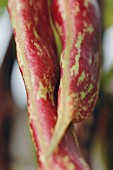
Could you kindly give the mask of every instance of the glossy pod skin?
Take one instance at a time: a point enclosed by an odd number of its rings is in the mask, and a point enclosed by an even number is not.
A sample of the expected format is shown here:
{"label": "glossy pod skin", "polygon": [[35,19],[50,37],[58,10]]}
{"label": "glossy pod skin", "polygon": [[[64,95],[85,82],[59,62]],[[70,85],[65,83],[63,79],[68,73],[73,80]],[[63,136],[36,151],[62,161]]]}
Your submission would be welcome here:
{"label": "glossy pod skin", "polygon": [[100,12],[97,0],[52,0],[51,8],[52,14],[53,22],[60,36],[62,44],[62,51],[60,61],[60,83],[58,95],[58,106],[57,110],[58,114],[58,117],[50,147],[48,151],[48,155],[52,153],[60,141],[64,134],[66,129],[69,125],[71,121],[76,123],[87,118],[92,112],[95,106],[97,99],[99,90],[100,70],[100,43],[101,29],[100,16]]}
{"label": "glossy pod skin", "polygon": [[9,0],[8,5],[9,13],[11,17],[15,38],[17,49],[17,57],[19,65],[25,84],[26,88],[28,105],[29,118],[30,128],[35,142],[36,148],[41,152],[36,152],[39,154],[39,158],[41,158],[47,148],[48,145],[51,138],[52,132],[52,128],[54,127],[56,119],[56,106],[55,95],[59,79],[59,69],[58,60],[56,54],[54,39],[49,20],[48,5],[44,0],[37,0],[39,1],[33,0]]}
{"label": "glossy pod skin", "polygon": [[25,83],[27,95],[28,107],[30,128],[31,132],[35,145],[37,155],[38,165],[38,169],[43,170],[91,170],[85,162],[78,147],[78,143],[75,137],[74,130],[72,126],[69,127],[63,139],[60,143],[55,150],[55,152],[48,157],[46,157],[46,153],[49,145],[56,122],[57,110],[56,102],[56,98],[57,88],[59,80],[59,69],[58,58],[56,54],[56,51],[53,34],[51,28],[49,19],[48,6],[48,1],[42,0],[8,0],[8,8],[12,23],[16,43],[17,51],[17,57],[19,66]]}

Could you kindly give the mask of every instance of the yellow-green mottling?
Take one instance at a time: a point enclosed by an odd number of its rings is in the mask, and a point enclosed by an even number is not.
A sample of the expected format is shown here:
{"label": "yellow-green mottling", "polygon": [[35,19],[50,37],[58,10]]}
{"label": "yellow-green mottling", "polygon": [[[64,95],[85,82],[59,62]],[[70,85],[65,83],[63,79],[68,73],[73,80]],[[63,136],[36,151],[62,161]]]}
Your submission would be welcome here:
{"label": "yellow-green mottling", "polygon": [[44,87],[43,85],[40,81],[39,84],[39,86],[37,96],[37,100],[41,99],[39,98],[43,98],[45,101],[47,97],[47,93],[49,97],[53,105],[54,105],[54,95],[53,97],[54,88],[51,83],[50,80],[49,81],[45,75],[44,74],[44,79],[46,84]]}
{"label": "yellow-green mottling", "polygon": [[94,28],[92,24],[91,24],[87,26],[86,31],[87,32],[91,34],[94,30]]}
{"label": "yellow-green mottling", "polygon": [[85,26],[84,32],[87,32],[91,34],[94,30],[94,28],[92,24],[88,24],[85,20],[84,23],[84,28]]}
{"label": "yellow-green mottling", "polygon": [[63,162],[67,163],[69,161],[69,157],[68,156],[64,156],[63,161]]}
{"label": "yellow-green mottling", "polygon": [[43,98],[45,101],[46,99],[48,90],[46,86],[45,88],[41,82],[39,82],[39,86],[37,96],[37,100],[40,100],[38,99]]}
{"label": "yellow-green mottling", "polygon": [[85,78],[85,71],[83,71],[80,76],[78,80],[80,82],[82,82]]}
{"label": "yellow-green mottling", "polygon": [[39,36],[34,26],[33,28],[33,32],[36,39],[40,38],[39,37]]}
{"label": "yellow-green mottling", "polygon": [[82,108],[85,112],[87,110],[87,106],[83,106]]}
{"label": "yellow-green mottling", "polygon": [[66,166],[66,170],[74,170],[75,169],[75,165],[71,162],[70,161],[68,156],[65,156],[63,159],[64,165]]}
{"label": "yellow-green mottling", "polygon": [[37,43],[34,42],[34,46],[36,47],[38,51],[38,55],[42,55],[42,51],[40,47]]}
{"label": "yellow-green mottling", "polygon": [[89,101],[88,102],[89,105],[91,105],[94,100],[94,99],[97,94],[95,92],[91,97]]}
{"label": "yellow-green mottling", "polygon": [[74,164],[70,162],[69,164],[68,162],[68,170],[75,170],[75,165]]}
{"label": "yellow-green mottling", "polygon": [[36,43],[34,42],[35,47],[39,50],[40,50],[40,46]]}
{"label": "yellow-green mottling", "polygon": [[48,89],[48,94],[50,99],[51,99],[53,106],[54,104],[54,98],[53,94],[54,92],[54,88],[51,83],[50,80],[45,76],[47,75],[44,75],[44,79]]}
{"label": "yellow-green mottling", "polygon": [[84,39],[84,34],[80,32],[79,31],[77,41],[75,45],[76,49],[77,47],[78,53],[75,58],[75,66],[74,64],[71,69],[71,73],[72,77],[74,74],[75,76],[78,74],[79,68],[79,61],[81,49],[80,50],[81,46],[81,45]]}
{"label": "yellow-green mottling", "polygon": [[78,120],[79,120],[80,116],[80,112],[76,112],[75,115],[75,119]]}
{"label": "yellow-green mottling", "polygon": [[79,94],[81,94],[81,98],[84,99],[85,98],[87,93],[83,91]]}
{"label": "yellow-green mottling", "polygon": [[77,54],[76,57],[76,64],[72,66],[71,71],[71,76],[75,75],[75,77],[78,73],[79,69],[79,62],[80,54]]}
{"label": "yellow-green mottling", "polygon": [[93,88],[93,86],[92,82],[89,86],[88,90],[88,94]]}
{"label": "yellow-green mottling", "polygon": [[87,91],[86,92],[84,91],[80,92],[82,100],[83,99],[84,99],[88,93],[90,93],[93,88],[93,84],[91,83],[89,86]]}
{"label": "yellow-green mottling", "polygon": [[87,7],[88,7],[90,0],[84,0],[84,6]]}
{"label": "yellow-green mottling", "polygon": [[49,97],[51,99],[53,106],[54,104],[54,98],[53,93],[54,89],[51,84],[50,82],[48,85],[49,93],[48,91]]}
{"label": "yellow-green mottling", "polygon": [[75,45],[76,49],[77,47],[78,53],[75,58],[75,66],[74,64],[71,69],[71,73],[72,77],[74,74],[76,76],[78,74],[79,70],[79,61],[81,50],[81,45],[84,39],[86,33],[88,32],[90,35],[94,30],[94,28],[92,24],[89,24],[88,26],[87,22],[84,22],[84,26],[85,28],[83,33],[79,32],[78,35],[77,41]]}
{"label": "yellow-green mottling", "polygon": [[75,47],[79,50],[81,46],[82,42],[84,38],[84,33],[83,35],[80,31],[78,34],[78,39],[76,45],[75,43]]}

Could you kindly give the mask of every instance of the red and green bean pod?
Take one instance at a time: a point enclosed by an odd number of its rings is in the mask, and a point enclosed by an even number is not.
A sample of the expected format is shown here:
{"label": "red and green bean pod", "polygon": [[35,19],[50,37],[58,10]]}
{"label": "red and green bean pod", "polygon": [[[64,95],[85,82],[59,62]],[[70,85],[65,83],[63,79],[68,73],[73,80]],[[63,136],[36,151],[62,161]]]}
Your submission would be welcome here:
{"label": "red and green bean pod", "polygon": [[100,44],[101,28],[99,7],[97,1],[95,0],[52,0],[51,8],[53,21],[56,28],[61,38],[62,44],[62,50],[60,62],[60,82],[58,94],[58,105],[57,109],[58,114],[58,118],[48,154],[52,152],[60,141],[64,134],[66,129],[69,125],[71,121],[76,123],[87,118],[92,112],[95,106],[97,99],[99,90],[100,68]]}
{"label": "red and green bean pod", "polygon": [[[75,136],[73,127],[69,125],[72,120],[77,122],[87,117],[92,111],[95,105],[98,94],[99,82],[99,76],[100,60],[99,53],[100,49],[99,45],[100,37],[100,19],[98,6],[95,0],[90,1],[86,0],[53,0],[51,5],[53,20],[58,32],[59,32],[62,42],[62,53],[60,63],[57,55],[53,33],[51,28],[48,4],[48,0],[9,0],[8,7],[13,27],[17,49],[17,57],[20,69],[25,83],[27,95],[30,128],[36,148],[39,170],[90,170],[90,169],[83,159],[79,149],[77,140]],[[61,124],[61,130],[59,127]],[[60,80],[60,86],[59,83],[59,78]],[[57,99],[58,101],[58,107],[57,104]],[[58,115],[58,121],[57,118],[57,113]]]}

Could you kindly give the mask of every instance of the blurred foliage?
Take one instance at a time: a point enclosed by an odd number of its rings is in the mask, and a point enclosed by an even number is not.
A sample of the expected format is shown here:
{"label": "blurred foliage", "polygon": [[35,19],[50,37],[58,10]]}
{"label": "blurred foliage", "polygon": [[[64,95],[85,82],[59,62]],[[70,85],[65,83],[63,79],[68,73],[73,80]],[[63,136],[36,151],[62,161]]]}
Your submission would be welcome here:
{"label": "blurred foliage", "polygon": [[96,114],[99,114],[95,116],[98,117],[98,123],[96,123],[97,121],[96,119],[95,122],[96,120],[95,125],[96,125],[95,128],[97,128],[97,134],[98,132],[100,139],[101,137],[101,147],[103,148],[101,148],[103,152],[104,162],[106,163],[107,167],[108,170],[112,170],[113,168],[113,95],[110,95],[101,91],[100,93],[99,100],[98,104],[96,108]]}
{"label": "blurred foliage", "polygon": [[54,35],[56,44],[58,56],[59,56],[59,61],[60,59],[60,58],[62,47],[60,36],[58,34],[52,22],[51,23],[52,28]]}
{"label": "blurred foliage", "polygon": [[[102,77],[101,77],[101,88],[103,91],[107,91],[108,92],[113,90],[111,89],[112,87],[110,86],[112,84],[112,81],[113,81],[113,68],[110,69],[109,71],[106,71],[107,72],[103,71],[103,73],[102,73]],[[111,88],[110,88],[111,87]]]}
{"label": "blurred foliage", "polygon": [[[104,31],[105,31],[111,27],[112,25],[113,27],[113,0],[102,0],[102,11],[103,11],[102,15],[103,21]],[[102,70],[101,83],[101,88],[102,90],[107,92],[110,93],[110,90],[112,95],[113,95],[113,85],[112,87],[113,81],[113,67],[112,67],[106,71],[104,70]]]}
{"label": "blurred foliage", "polygon": [[5,7],[7,4],[7,0],[0,0],[0,8],[3,7]]}
{"label": "blurred foliage", "polygon": [[109,26],[113,25],[113,0],[104,0],[103,3],[103,7],[102,5],[103,11],[103,18],[105,29],[107,27],[111,27]]}

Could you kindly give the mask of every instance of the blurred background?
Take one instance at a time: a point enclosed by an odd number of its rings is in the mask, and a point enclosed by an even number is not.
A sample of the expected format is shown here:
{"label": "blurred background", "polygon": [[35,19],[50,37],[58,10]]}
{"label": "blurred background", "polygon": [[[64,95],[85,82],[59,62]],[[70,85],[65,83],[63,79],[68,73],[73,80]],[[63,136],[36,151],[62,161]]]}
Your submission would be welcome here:
{"label": "blurred background", "polygon": [[[0,0],[0,170],[35,170],[37,169],[35,152],[32,140],[29,132],[28,115],[27,117],[26,95],[24,86],[23,82],[18,66],[16,59],[16,55],[15,44],[13,37],[12,29],[6,6],[7,6],[7,0]],[[93,170],[113,170],[113,0],[99,0],[102,17],[102,62],[101,81],[99,98],[97,104],[91,117],[79,124],[75,125],[76,132],[83,155],[87,162],[89,163]],[[83,133],[78,133],[81,131]]]}

